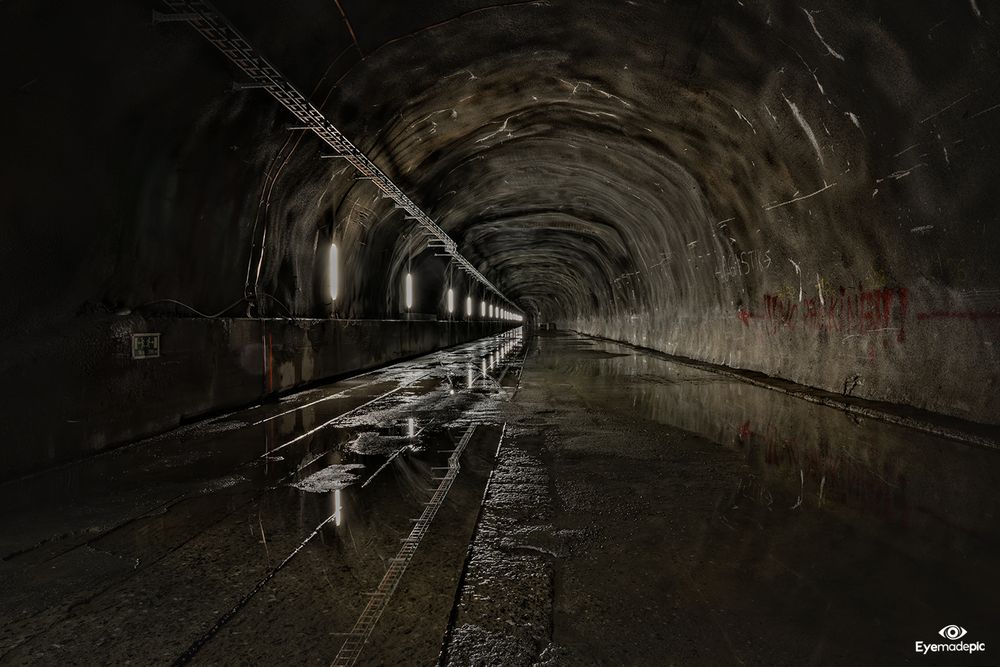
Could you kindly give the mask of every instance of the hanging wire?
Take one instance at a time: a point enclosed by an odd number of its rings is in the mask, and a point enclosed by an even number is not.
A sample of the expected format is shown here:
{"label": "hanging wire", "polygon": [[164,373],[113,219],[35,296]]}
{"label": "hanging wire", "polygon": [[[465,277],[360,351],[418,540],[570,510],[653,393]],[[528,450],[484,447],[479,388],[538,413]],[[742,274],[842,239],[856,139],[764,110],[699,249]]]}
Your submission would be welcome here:
{"label": "hanging wire", "polygon": [[210,319],[216,319],[233,308],[247,301],[247,297],[243,297],[233,303],[225,308],[214,314],[207,314],[189,305],[177,300],[168,298],[155,300],[147,303],[136,306],[132,309],[133,311],[153,305],[164,303],[171,303],[184,308],[202,317]]}

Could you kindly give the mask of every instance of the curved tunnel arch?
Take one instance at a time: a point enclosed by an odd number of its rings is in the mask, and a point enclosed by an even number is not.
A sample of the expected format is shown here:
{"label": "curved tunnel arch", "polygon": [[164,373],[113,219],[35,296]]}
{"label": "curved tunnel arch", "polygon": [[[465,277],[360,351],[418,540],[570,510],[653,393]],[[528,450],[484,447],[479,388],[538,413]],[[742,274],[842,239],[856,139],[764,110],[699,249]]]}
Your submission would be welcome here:
{"label": "curved tunnel arch", "polygon": [[[999,130],[996,10],[962,3],[831,3],[805,9],[789,2],[606,2],[601,0],[495,3],[343,3],[356,44],[333,3],[322,0],[285,4],[224,0],[218,8],[352,140],[459,243],[460,250],[520,307],[565,327],[839,392],[846,378],[861,377],[858,394],[992,423],[1000,412],[993,388],[1000,360],[995,342],[1000,300],[994,154]],[[43,6],[6,5],[5,41],[29,55],[12,60],[12,80],[27,83],[10,95],[11,126],[49,128],[12,137],[4,214],[10,224],[2,259],[11,278],[1,306],[11,315],[0,328],[11,349],[31,348],[39,359],[117,311],[166,316],[190,315],[176,300],[207,314],[244,315],[249,273],[265,318],[398,318],[402,277],[408,257],[415,273],[420,313],[442,317],[446,286],[484,297],[463,275],[449,281],[446,261],[418,245],[401,213],[337,160],[320,159],[324,147],[259,90],[232,91],[235,69],[186,25],[149,26],[149,2],[129,0],[99,9],[61,8],[59,22],[48,21]],[[326,248],[338,242],[341,279],[337,302],[328,299]],[[57,59],[37,45],[56,39],[79,57]],[[94,121],[82,128],[56,109],[72,109]]]}
{"label": "curved tunnel arch", "polygon": [[[0,663],[91,664],[163,660],[263,664],[894,664],[920,653],[995,653],[1000,500],[1000,192],[996,181],[1000,134],[1000,1],[980,0],[458,0],[216,0],[223,21],[199,0],[0,1],[5,159],[0,164],[0,373],[5,387],[0,424]],[[282,74],[259,75],[245,51],[226,19]],[[393,181],[351,154],[314,111],[318,110]],[[525,312],[526,327],[492,313],[497,307]],[[446,230],[462,257],[437,232],[405,198]],[[490,292],[480,272],[514,303]]]}
{"label": "curved tunnel arch", "polygon": [[[702,359],[776,373],[817,387],[838,388],[845,376],[865,375],[870,396],[931,405],[911,391],[920,374],[913,367],[935,335],[913,342],[914,297],[919,294],[926,309],[956,296],[935,290],[925,271],[915,270],[913,257],[933,255],[935,244],[915,230],[934,225],[930,199],[956,206],[943,182],[952,180],[943,151],[899,169],[905,141],[918,138],[925,115],[905,108],[942,75],[905,27],[865,13],[808,12],[785,6],[749,9],[740,17],[721,12],[705,25],[695,16],[680,46],[660,58],[675,68],[649,67],[651,45],[670,40],[676,33],[624,44],[621,35],[646,32],[677,8],[639,4],[600,27],[593,22],[564,21],[586,35],[543,21],[529,27],[513,11],[504,17],[518,28],[503,49],[479,48],[470,38],[495,27],[482,13],[422,32],[378,50],[343,81],[337,108],[363,98],[392,111],[364,121],[374,138],[360,141],[401,180],[503,289],[547,285],[560,292],[522,292],[567,326]],[[544,242],[553,256],[573,256],[587,268],[585,290],[562,263],[539,261],[538,234],[551,210],[586,220],[582,225],[617,225],[625,252],[589,247],[597,232],[546,234]],[[857,303],[889,299],[866,317],[885,320],[883,328],[866,323]],[[630,280],[631,301],[614,297],[616,280]],[[415,70],[402,63],[413,51],[429,55]],[[600,52],[595,61],[568,55]],[[897,332],[880,338],[872,332],[879,328]],[[966,57],[955,57],[963,66],[977,69]]]}

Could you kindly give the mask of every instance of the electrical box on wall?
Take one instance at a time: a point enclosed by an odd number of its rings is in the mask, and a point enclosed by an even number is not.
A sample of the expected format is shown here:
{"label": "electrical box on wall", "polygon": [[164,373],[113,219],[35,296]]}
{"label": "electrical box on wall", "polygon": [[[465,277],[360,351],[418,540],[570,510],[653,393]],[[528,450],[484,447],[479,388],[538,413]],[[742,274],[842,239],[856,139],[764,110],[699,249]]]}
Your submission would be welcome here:
{"label": "electrical box on wall", "polygon": [[141,359],[156,358],[160,356],[160,333],[139,333],[131,335],[132,345],[131,347],[133,359]]}

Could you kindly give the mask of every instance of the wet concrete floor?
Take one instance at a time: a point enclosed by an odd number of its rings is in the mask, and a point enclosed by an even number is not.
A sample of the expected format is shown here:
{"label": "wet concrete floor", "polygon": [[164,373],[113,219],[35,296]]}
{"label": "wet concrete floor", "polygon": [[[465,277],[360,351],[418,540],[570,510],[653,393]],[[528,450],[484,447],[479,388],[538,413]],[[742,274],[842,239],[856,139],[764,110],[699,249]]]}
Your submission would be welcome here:
{"label": "wet concrete floor", "polygon": [[359,656],[357,664],[434,664],[440,651],[475,521],[503,427],[501,408],[512,392],[521,353],[518,334],[511,332],[227,415],[71,465],[0,486],[0,662],[7,664],[332,664],[437,486],[462,435],[469,433],[454,480]]}
{"label": "wet concrete floor", "polygon": [[[444,659],[453,665],[820,665],[997,664],[1000,659],[1000,522],[1000,454],[818,405],[621,345],[565,333],[543,333],[530,342],[519,392],[508,408],[508,430],[484,504]],[[951,623],[968,630],[964,642],[985,642],[987,651],[971,655],[916,654],[915,642],[951,643],[937,633]]]}
{"label": "wet concrete floor", "polygon": [[[996,664],[999,658],[1000,454],[819,405],[617,344],[551,331],[524,340],[515,332],[406,362],[182,429],[60,469],[0,485],[0,664],[332,664],[403,665],[659,665]],[[986,642],[988,652],[971,657],[916,654],[914,642],[946,642],[937,631],[952,623],[968,630],[964,641]],[[420,541],[384,599],[379,595],[414,532]],[[450,474],[455,479],[424,533],[419,520]],[[359,627],[371,628],[358,652],[349,650]],[[377,609],[377,623],[365,623],[365,609]]]}

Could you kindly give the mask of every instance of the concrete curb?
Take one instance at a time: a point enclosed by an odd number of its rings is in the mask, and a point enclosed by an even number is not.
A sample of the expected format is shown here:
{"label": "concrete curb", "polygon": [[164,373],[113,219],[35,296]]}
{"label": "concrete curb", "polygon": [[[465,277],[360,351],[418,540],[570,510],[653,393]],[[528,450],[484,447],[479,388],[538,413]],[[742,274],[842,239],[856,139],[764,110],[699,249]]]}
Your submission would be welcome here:
{"label": "concrete curb", "polygon": [[867,405],[877,402],[858,399],[842,398],[828,392],[780,378],[769,380],[757,377],[758,373],[669,354],[661,351],[618,340],[567,329],[586,338],[614,343],[644,352],[675,363],[711,372],[811,402],[866,417],[921,431],[972,445],[1000,451],[1000,427],[976,423],[945,415],[923,411],[918,415],[909,415],[902,412],[916,410],[906,406],[890,404]]}

